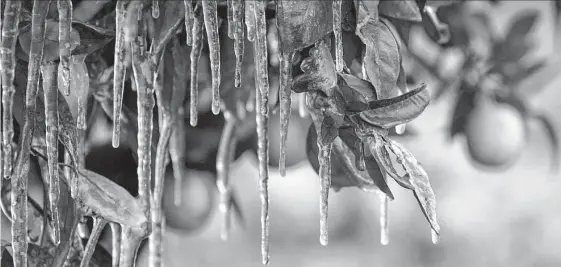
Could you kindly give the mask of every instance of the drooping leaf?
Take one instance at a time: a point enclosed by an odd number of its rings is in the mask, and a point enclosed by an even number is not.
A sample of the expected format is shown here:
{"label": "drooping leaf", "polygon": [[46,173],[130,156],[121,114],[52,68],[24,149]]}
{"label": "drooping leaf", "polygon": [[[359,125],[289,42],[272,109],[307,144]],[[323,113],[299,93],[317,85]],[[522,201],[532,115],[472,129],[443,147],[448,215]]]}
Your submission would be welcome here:
{"label": "drooping leaf", "polygon": [[363,60],[364,67],[369,81],[373,84],[376,89],[378,98],[380,99],[391,98],[399,94],[396,84],[399,75],[400,67],[400,53],[398,45],[388,27],[383,23],[379,21],[374,21],[370,20],[361,30],[359,36],[366,47],[366,51]]}
{"label": "drooping leaf", "polygon": [[393,175],[394,179],[402,186],[413,191],[425,216],[429,222],[433,230],[438,234],[440,231],[440,227],[437,221],[436,214],[436,202],[435,195],[430,184],[427,173],[424,169],[411,153],[400,144],[397,142],[390,139],[384,146],[385,150],[392,153],[396,156],[397,162],[403,166],[407,174],[406,176]]}
{"label": "drooping leaf", "polygon": [[418,88],[407,93],[393,98],[373,101],[368,104],[368,110],[361,112],[359,115],[362,119],[371,124],[381,127],[385,129],[409,122],[420,115],[428,105],[430,101],[430,95],[424,84]]}
{"label": "drooping leaf", "polygon": [[381,0],[378,5],[379,13],[380,15],[402,20],[417,22],[422,21],[420,9],[415,0],[403,0],[399,1],[391,0]]}
{"label": "drooping leaf", "polygon": [[453,113],[452,113],[450,130],[449,135],[452,139],[455,136],[460,133],[464,133],[465,127],[466,122],[469,115],[474,108],[475,107],[476,89],[465,81],[462,81],[460,87]]}
{"label": "drooping leaf", "polygon": [[80,170],[79,173],[77,199],[87,212],[87,215],[92,216],[96,215],[110,221],[130,226],[138,226],[147,221],[142,210],[138,202],[128,191],[107,178],[94,172],[87,170]]}
{"label": "drooping leaf", "polygon": [[556,128],[552,122],[549,117],[544,114],[534,114],[534,118],[543,126],[549,139],[551,146],[551,169],[553,172],[557,172],[559,168],[560,154],[559,136]]}
{"label": "drooping leaf", "polygon": [[311,1],[289,0],[283,0],[278,3],[283,8],[282,17],[278,18],[283,23],[279,33],[279,37],[282,41],[280,45],[283,52],[291,52],[302,49],[313,44],[332,31],[332,5],[330,1]]}

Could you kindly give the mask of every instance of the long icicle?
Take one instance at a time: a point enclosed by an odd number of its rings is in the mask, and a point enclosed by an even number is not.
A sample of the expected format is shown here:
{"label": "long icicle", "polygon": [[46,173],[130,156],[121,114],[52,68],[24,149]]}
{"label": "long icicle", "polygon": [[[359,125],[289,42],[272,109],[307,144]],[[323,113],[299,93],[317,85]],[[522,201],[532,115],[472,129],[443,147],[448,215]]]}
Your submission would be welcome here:
{"label": "long icicle", "polygon": [[192,31],[192,45],[190,55],[190,60],[191,64],[190,71],[191,78],[190,79],[190,125],[194,127],[197,125],[198,119],[198,80],[199,60],[201,55],[203,42],[203,21],[201,13],[201,5],[197,4],[194,11],[194,19]]}
{"label": "long icicle", "polygon": [[206,30],[209,49],[209,55],[211,68],[212,84],[212,113],[216,115],[220,112],[220,93],[219,89],[221,80],[220,67],[220,44],[218,28],[219,29],[217,11],[217,1],[213,0],[202,0],[202,6],[204,22]]}
{"label": "long icicle", "polygon": [[331,180],[331,151],[332,143],[326,144],[320,144],[318,139],[318,143],[319,153],[318,158],[320,169],[319,168],[320,184],[320,243],[325,247],[328,243],[328,198]]}
{"label": "long icicle", "polygon": [[221,238],[225,241],[228,237],[230,225],[229,224],[231,216],[230,215],[230,198],[229,173],[229,169],[231,162],[231,151],[232,143],[235,142],[235,134],[237,119],[230,111],[224,111],[225,124],[222,133],[217,154],[216,166],[217,176],[217,186],[220,196],[219,209],[222,219]]}
{"label": "long icicle", "polygon": [[125,31],[126,7],[127,0],[118,0],[116,6],[116,31],[115,40],[114,63],[113,88],[113,128],[112,143],[113,147],[118,148],[120,141],[121,113],[122,105],[126,70],[125,59],[126,55],[125,38]]}
{"label": "long icicle", "polygon": [[234,82],[234,86],[238,89],[241,85],[241,70],[243,61],[244,51],[244,24],[245,14],[244,16],[245,9],[243,0],[232,0],[233,15],[234,29],[234,50],[236,58],[235,77]]}
{"label": "long icicle", "polygon": [[342,31],[342,16],[341,12],[342,0],[333,0],[332,4],[333,16],[333,29],[335,40],[336,67],[336,72],[342,72],[344,64],[343,59]]}
{"label": "long icicle", "polygon": [[182,180],[185,175],[185,156],[186,146],[184,138],[185,138],[185,133],[184,110],[181,106],[174,124],[174,128],[172,134],[170,138],[169,150],[172,166],[174,178],[174,204],[177,206],[181,205],[182,197]]}
{"label": "long icicle", "polygon": [[121,227],[118,223],[111,222],[110,224],[112,236],[112,253],[111,251],[112,259],[112,267],[119,267],[119,261],[121,242]]}
{"label": "long icicle", "polygon": [[13,96],[15,89],[13,82],[14,81],[16,60],[15,55],[15,50],[17,41],[17,37],[19,33],[19,20],[22,3],[22,1],[17,0],[13,1],[6,1],[1,32],[2,38],[0,53],[1,51],[2,97],[2,153],[3,177],[8,178],[11,176],[13,155],[12,140],[14,135],[13,124]]}
{"label": "long icicle", "polygon": [[55,61],[44,63],[41,67],[41,71],[43,79],[43,87],[45,110],[46,137],[49,183],[49,204],[53,225],[53,234],[55,244],[60,243],[60,219],[58,207],[60,192],[58,165],[58,124],[58,92],[57,77],[58,65]]}
{"label": "long icicle", "polygon": [[384,193],[379,193],[380,203],[380,222],[381,232],[380,241],[382,245],[387,245],[389,242],[389,234],[388,213],[388,204],[389,200],[388,196]]}
{"label": "long icicle", "polygon": [[[2,53],[3,49],[2,40],[1,42],[2,38],[1,36],[2,32],[3,13],[1,7],[1,3],[0,6],[0,91],[2,88],[3,62]],[[4,178],[3,171],[3,158],[4,160],[1,144],[2,144],[2,140],[0,139],[0,198],[1,200],[1,193],[2,183]],[[0,137],[1,139],[3,135],[2,134],[2,120],[0,119]],[[0,238],[2,235],[2,221],[0,218]],[[2,260],[2,254],[4,253],[0,253],[0,263]],[[2,94],[0,92],[0,103],[2,98]]]}
{"label": "long icicle", "polygon": [[59,67],[61,70],[62,81],[62,85],[63,91],[66,96],[70,95],[70,68],[71,42],[70,44],[71,36],[72,8],[72,0],[58,0],[57,3],[58,7],[59,25],[59,53],[60,63]]}
{"label": "long icicle", "polygon": [[186,45],[191,46],[193,41],[192,32],[194,20],[194,15],[192,3],[192,0],[184,0],[185,18],[186,39]]}
{"label": "long icicle", "polygon": [[259,181],[259,186],[262,204],[261,211],[262,237],[261,242],[262,264],[269,264],[269,210],[268,181],[269,177],[268,168],[268,156],[269,152],[268,145],[268,121],[269,111],[268,100],[269,92],[268,69],[267,41],[266,36],[265,1],[253,1],[254,9],[253,15],[256,26],[254,48],[255,52],[256,78],[256,116],[258,139]]}
{"label": "long icicle", "polygon": [[281,51],[280,56],[280,86],[279,90],[280,106],[280,125],[281,129],[280,136],[280,146],[279,169],[280,175],[284,177],[286,173],[286,152],[288,137],[288,133],[289,121],[291,114],[291,97],[292,67],[292,63],[291,61],[293,53],[289,53]]}
{"label": "long icicle", "polygon": [[20,138],[21,142],[19,156],[14,170],[15,175],[11,180],[12,187],[11,196],[12,222],[12,237],[13,259],[14,267],[27,266],[27,251],[28,247],[27,240],[27,203],[28,181],[30,149],[35,123],[35,115],[37,91],[39,79],[40,68],[43,58],[43,51],[45,39],[46,18],[49,6],[51,1],[39,0],[35,0],[33,4],[31,31],[31,42],[29,55],[28,74],[28,81],[26,90],[25,107],[25,116]]}
{"label": "long icicle", "polygon": [[93,228],[86,245],[80,264],[80,267],[86,267],[90,266],[90,261],[95,251],[95,249],[102,231],[108,222],[108,221],[102,218],[93,217]]}

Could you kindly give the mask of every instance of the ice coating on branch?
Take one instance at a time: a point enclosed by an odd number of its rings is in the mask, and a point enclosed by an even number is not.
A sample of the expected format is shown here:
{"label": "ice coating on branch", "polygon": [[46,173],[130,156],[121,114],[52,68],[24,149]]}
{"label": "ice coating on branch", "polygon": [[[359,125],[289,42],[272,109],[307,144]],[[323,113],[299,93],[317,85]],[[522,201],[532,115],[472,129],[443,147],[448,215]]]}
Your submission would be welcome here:
{"label": "ice coating on branch", "polygon": [[235,152],[236,136],[235,137],[237,118],[229,111],[224,111],[224,117],[226,122],[224,127],[222,133],[217,154],[216,166],[217,174],[217,187],[220,195],[219,210],[222,217],[221,237],[224,241],[228,238],[230,227],[230,221],[231,217],[230,210],[231,189],[229,185],[229,173],[230,165],[233,159],[233,153]]}
{"label": "ice coating on branch", "polygon": [[59,53],[62,82],[63,91],[66,96],[70,95],[70,66],[71,44],[70,42],[71,38],[71,33],[72,25],[71,27],[72,17],[72,0],[58,0],[57,5],[58,5],[59,27]]}
{"label": "ice coating on branch", "polygon": [[343,60],[343,56],[342,33],[342,19],[341,10],[342,0],[333,0],[332,4],[333,14],[333,31],[335,39],[335,43],[336,65],[336,72],[342,72],[344,63]]}
{"label": "ice coating on branch", "polygon": [[241,71],[243,59],[244,51],[244,29],[245,9],[243,0],[232,0],[233,18],[234,30],[233,28],[234,46],[234,50],[236,58],[235,76],[234,83],[235,87],[240,87],[241,83]]}
{"label": "ice coating on branch", "polygon": [[288,136],[289,121],[291,113],[291,97],[292,67],[292,59],[293,53],[289,53],[281,51],[280,56],[280,86],[279,90],[280,106],[280,125],[281,129],[280,136],[280,148],[279,169],[280,175],[284,177],[286,173],[286,152]]}
{"label": "ice coating on branch", "polygon": [[5,9],[0,11],[4,11],[2,19],[2,26],[1,30],[2,38],[1,46],[0,50],[1,54],[1,63],[2,107],[2,158],[3,176],[8,179],[11,175],[13,166],[12,165],[13,155],[12,140],[14,135],[13,124],[13,95],[15,91],[14,81],[16,60],[15,55],[15,51],[19,29],[18,25],[22,3],[22,1],[11,1],[6,3]]}
{"label": "ice coating on branch", "polygon": [[212,111],[216,116],[220,111],[220,92],[219,90],[221,77],[220,70],[220,44],[218,28],[217,1],[213,0],[202,0],[203,17],[206,30],[209,49],[209,55],[211,68],[212,84]]}
{"label": "ice coating on branch", "polygon": [[186,39],[186,44],[190,46],[191,46],[193,41],[192,32],[194,20],[194,15],[193,11],[192,0],[184,0],[185,15],[185,19]]}
{"label": "ice coating on branch", "polygon": [[116,27],[115,40],[114,63],[113,88],[113,129],[112,144],[116,149],[119,145],[120,139],[121,117],[121,111],[123,103],[123,94],[126,70],[125,59],[126,54],[125,41],[125,29],[126,9],[125,7],[127,0],[118,0],[116,6]]}
{"label": "ice coating on branch", "polygon": [[[35,112],[37,92],[40,74],[40,68],[43,58],[43,50],[45,42],[46,15],[51,1],[35,0],[33,4],[31,31],[31,42],[29,54],[28,75],[28,81],[26,90],[25,107],[25,116],[20,138],[20,150],[14,171],[14,176],[11,180],[12,188],[11,197],[12,219],[12,242],[14,266],[27,266],[28,258],[27,253],[28,249],[27,236],[27,203],[29,163],[31,143],[33,136],[33,130],[35,126]],[[6,28],[7,23],[3,23]]]}
{"label": "ice coating on branch", "polygon": [[57,82],[58,64],[54,62],[46,62],[41,66],[41,70],[43,81],[43,88],[45,108],[46,140],[48,168],[48,179],[49,183],[48,187],[49,197],[49,204],[53,225],[53,236],[56,244],[60,241],[60,219],[58,207],[60,192],[58,165],[58,127],[59,123],[58,114],[58,89]]}
{"label": "ice coating on branch", "polygon": [[190,54],[190,58],[191,66],[190,72],[191,76],[190,81],[190,125],[194,127],[197,125],[198,117],[198,78],[199,62],[202,50],[203,42],[203,20],[201,16],[200,4],[197,4],[195,10],[194,21],[192,31],[192,46]]}

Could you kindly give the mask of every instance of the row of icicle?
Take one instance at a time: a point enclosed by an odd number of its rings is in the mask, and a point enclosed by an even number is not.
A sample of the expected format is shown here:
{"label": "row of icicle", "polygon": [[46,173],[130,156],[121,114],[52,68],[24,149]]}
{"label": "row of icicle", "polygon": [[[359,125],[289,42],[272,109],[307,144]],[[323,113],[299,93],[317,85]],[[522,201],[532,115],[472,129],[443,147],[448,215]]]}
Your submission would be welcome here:
{"label": "row of icicle", "polygon": [[[28,163],[34,120],[32,112],[27,112],[21,138],[22,142],[16,168],[12,167],[13,153],[12,147],[13,131],[12,113],[14,86],[15,54],[18,32],[18,23],[23,1],[6,1],[1,22],[2,34],[2,62],[1,66],[2,80],[2,151],[1,170],[4,178],[12,177],[12,211],[15,219],[12,224],[14,259],[15,266],[27,266],[26,218],[27,210],[27,179]],[[234,40],[234,50],[236,58],[234,87],[241,87],[244,44],[244,28],[246,28],[248,40],[254,43],[256,75],[256,117],[258,138],[259,184],[261,203],[262,240],[261,245],[262,261],[265,265],[269,261],[268,168],[268,147],[269,91],[265,9],[267,1],[228,0],[228,36]],[[26,91],[26,111],[35,109],[39,71],[43,72],[45,105],[49,183],[49,207],[52,217],[55,243],[59,242],[61,225],[57,205],[59,193],[57,130],[58,120],[57,87],[49,86],[57,73],[56,64],[42,63],[46,14],[51,1],[34,0],[31,30],[32,40],[28,73],[29,81]],[[212,80],[212,112],[217,115],[220,111],[220,43],[218,29],[217,1],[200,1],[184,0],[185,14],[186,44],[190,46],[190,125],[197,126],[198,64],[203,44],[203,26],[208,40]],[[126,50],[129,43],[127,36],[127,1],[119,0],[116,4],[116,32],[113,90],[114,111],[113,146],[119,147],[121,114],[126,66]],[[224,173],[218,177],[217,184],[221,195],[220,208],[224,221],[222,236],[227,237],[228,227],[230,190],[228,183],[227,167],[232,159],[230,154],[235,144],[233,138],[236,118],[232,118],[233,114],[226,112],[226,135],[221,142],[217,164]],[[282,177],[286,172],[285,166],[288,124],[290,114],[292,52],[280,51],[281,148],[279,167]],[[70,35],[72,16],[72,0],[58,0],[60,67],[63,84],[61,88],[65,95],[70,95]],[[144,175],[144,183],[139,176],[139,191],[148,185],[145,181],[150,177],[150,165],[151,115],[143,113],[139,107],[138,117],[139,131],[139,153],[139,175]],[[336,49],[336,68],[339,72],[343,70],[341,31],[341,0],[334,0],[333,5],[333,27]],[[331,178],[328,172],[320,176],[322,185],[321,200],[321,244],[327,244],[327,197]],[[106,222],[95,220],[92,237],[95,241]],[[381,221],[383,228],[382,243],[387,243],[387,213],[383,212]],[[157,18],[160,14],[158,0],[152,0],[152,15]],[[277,18],[283,14],[281,0],[277,0]],[[143,106],[154,97],[139,98],[138,104]],[[162,256],[158,251],[150,254]],[[77,128],[84,129],[83,123]],[[157,69],[153,69],[155,78]],[[86,114],[79,114],[79,119]],[[330,168],[322,165],[321,169]]]}

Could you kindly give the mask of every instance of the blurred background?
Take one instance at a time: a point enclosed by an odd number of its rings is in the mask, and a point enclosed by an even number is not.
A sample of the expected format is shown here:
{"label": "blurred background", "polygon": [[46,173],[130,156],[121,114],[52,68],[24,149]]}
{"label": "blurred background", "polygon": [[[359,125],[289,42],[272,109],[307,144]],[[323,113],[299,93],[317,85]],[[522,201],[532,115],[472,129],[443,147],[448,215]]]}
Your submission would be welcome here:
{"label": "blurred background", "polygon": [[[270,168],[270,238],[271,266],[470,266],[561,266],[561,196],[557,191],[561,186],[561,175],[550,172],[551,145],[542,125],[530,121],[527,142],[520,156],[510,168],[497,171],[477,168],[469,155],[464,136],[449,138],[449,129],[457,94],[450,91],[430,105],[420,117],[408,125],[414,135],[394,137],[413,153],[426,169],[437,198],[438,217],[441,225],[441,243],[433,245],[430,238],[430,229],[412,193],[393,182],[388,181],[396,199],[389,204],[390,242],[385,246],[380,245],[379,200],[376,194],[363,192],[356,188],[346,188],[330,194],[329,225],[330,241],[327,247],[319,245],[319,192],[318,177],[307,161],[305,153],[305,134],[310,123],[308,118],[301,119],[294,108],[289,133],[289,160],[293,164],[282,178],[275,167]],[[189,174],[202,179],[188,179],[184,183],[183,204],[174,208],[170,204],[171,191],[166,191],[164,202],[168,204],[164,254],[166,267],[195,266],[260,266],[260,201],[258,191],[257,159],[254,153],[247,151],[231,166],[231,180],[244,216],[244,225],[234,218],[231,236],[226,242],[220,239],[220,215],[208,207],[217,205],[216,190],[207,190],[212,174],[194,170]],[[561,130],[561,59],[559,55],[560,44],[555,42],[555,15],[550,1],[505,1],[493,6],[483,1],[467,1],[474,9],[488,14],[493,32],[503,33],[516,15],[529,10],[539,11],[539,17],[529,36],[535,46],[530,57],[548,60],[546,68],[551,73],[559,73],[557,80],[546,78],[539,73],[530,77],[521,84],[530,95],[526,99],[530,109],[536,109],[550,117],[554,127]],[[426,56],[426,60],[435,61],[441,49],[420,33],[412,37],[417,54]],[[271,116],[271,154],[278,154],[278,116]],[[454,48],[446,51],[451,56],[439,63],[442,72],[454,74]],[[436,83],[425,72],[419,70],[415,78],[428,84],[431,90],[436,91]],[[138,266],[147,266],[148,247],[139,253]],[[100,136],[98,142],[110,146],[110,127]],[[9,223],[3,218],[3,235],[10,232]],[[197,214],[199,218],[182,218],[186,213]],[[175,220],[181,222],[181,227],[173,227]],[[298,97],[293,95],[294,103],[298,103]],[[503,138],[508,142],[508,135]]]}

